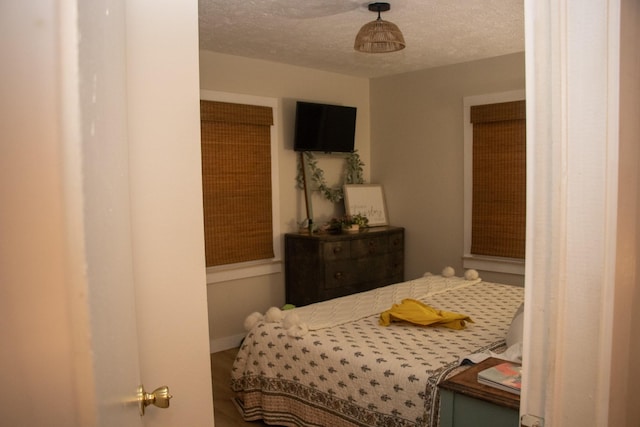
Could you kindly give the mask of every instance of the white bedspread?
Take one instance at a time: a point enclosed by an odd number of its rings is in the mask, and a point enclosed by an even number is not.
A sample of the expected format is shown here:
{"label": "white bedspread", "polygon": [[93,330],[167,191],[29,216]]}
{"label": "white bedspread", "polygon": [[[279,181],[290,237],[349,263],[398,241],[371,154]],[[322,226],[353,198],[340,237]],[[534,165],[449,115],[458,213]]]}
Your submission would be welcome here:
{"label": "white bedspread", "polygon": [[400,303],[404,298],[421,299],[449,290],[473,285],[481,281],[480,279],[468,280],[458,277],[445,277],[433,275],[429,275],[421,278],[331,300],[313,304],[295,309],[290,312],[297,314],[301,322],[306,324],[309,330],[315,330],[337,326],[348,322],[352,322],[387,310],[395,303]]}
{"label": "white bedspread", "polygon": [[[507,329],[515,311],[524,299],[523,288],[484,282],[469,282],[456,278],[446,280],[433,276],[392,286],[391,289],[356,297],[325,302],[295,310],[315,329],[300,337],[289,336],[281,323],[260,322],[250,331],[240,349],[232,370],[232,388],[238,395],[236,402],[247,420],[263,419],[269,424],[289,426],[430,426],[436,426],[438,422],[437,383],[459,364],[464,356],[504,346]],[[379,314],[403,297],[414,297],[436,308],[470,315],[474,322],[461,331],[438,327],[422,327],[410,324],[396,323],[384,328],[378,324]],[[347,308],[346,313],[338,311],[338,307]]]}

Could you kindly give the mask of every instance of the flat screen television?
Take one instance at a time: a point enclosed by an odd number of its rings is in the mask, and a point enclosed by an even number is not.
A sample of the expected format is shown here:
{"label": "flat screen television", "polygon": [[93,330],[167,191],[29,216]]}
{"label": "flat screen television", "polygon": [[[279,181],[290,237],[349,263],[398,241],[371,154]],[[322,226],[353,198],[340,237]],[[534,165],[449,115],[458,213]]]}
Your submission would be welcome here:
{"label": "flat screen television", "polygon": [[337,152],[350,152],[354,150],[356,116],[356,107],[343,106],[297,101],[296,110],[294,145],[294,151]]}

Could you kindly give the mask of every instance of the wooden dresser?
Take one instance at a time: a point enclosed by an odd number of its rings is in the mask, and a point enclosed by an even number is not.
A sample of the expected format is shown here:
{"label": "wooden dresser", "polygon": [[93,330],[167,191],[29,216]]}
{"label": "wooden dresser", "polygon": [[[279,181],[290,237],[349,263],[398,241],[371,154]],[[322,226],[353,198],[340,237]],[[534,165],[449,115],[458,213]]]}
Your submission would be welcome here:
{"label": "wooden dresser", "polygon": [[285,235],[285,263],[286,303],[300,306],[372,289],[404,280],[404,227],[370,227],[356,233],[328,234],[303,234],[291,233]]}

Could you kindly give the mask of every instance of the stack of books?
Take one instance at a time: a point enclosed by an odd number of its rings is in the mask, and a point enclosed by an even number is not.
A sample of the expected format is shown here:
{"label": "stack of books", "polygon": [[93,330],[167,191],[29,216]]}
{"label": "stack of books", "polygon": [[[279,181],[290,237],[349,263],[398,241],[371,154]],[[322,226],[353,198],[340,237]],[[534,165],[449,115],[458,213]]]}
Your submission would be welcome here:
{"label": "stack of books", "polygon": [[521,365],[510,362],[504,362],[487,369],[483,370],[478,373],[478,382],[496,388],[519,395],[521,390]]}

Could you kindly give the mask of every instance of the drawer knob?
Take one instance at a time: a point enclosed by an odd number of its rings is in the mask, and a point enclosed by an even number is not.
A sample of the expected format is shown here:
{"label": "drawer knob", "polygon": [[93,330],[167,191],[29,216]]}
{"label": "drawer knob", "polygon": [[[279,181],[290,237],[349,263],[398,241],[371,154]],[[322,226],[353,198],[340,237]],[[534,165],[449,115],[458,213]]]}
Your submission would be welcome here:
{"label": "drawer knob", "polygon": [[333,248],[333,253],[336,254],[340,253],[342,251],[342,247],[341,246],[337,246]]}
{"label": "drawer knob", "polygon": [[338,280],[341,280],[344,276],[342,272],[337,272],[334,274],[334,278]]}

